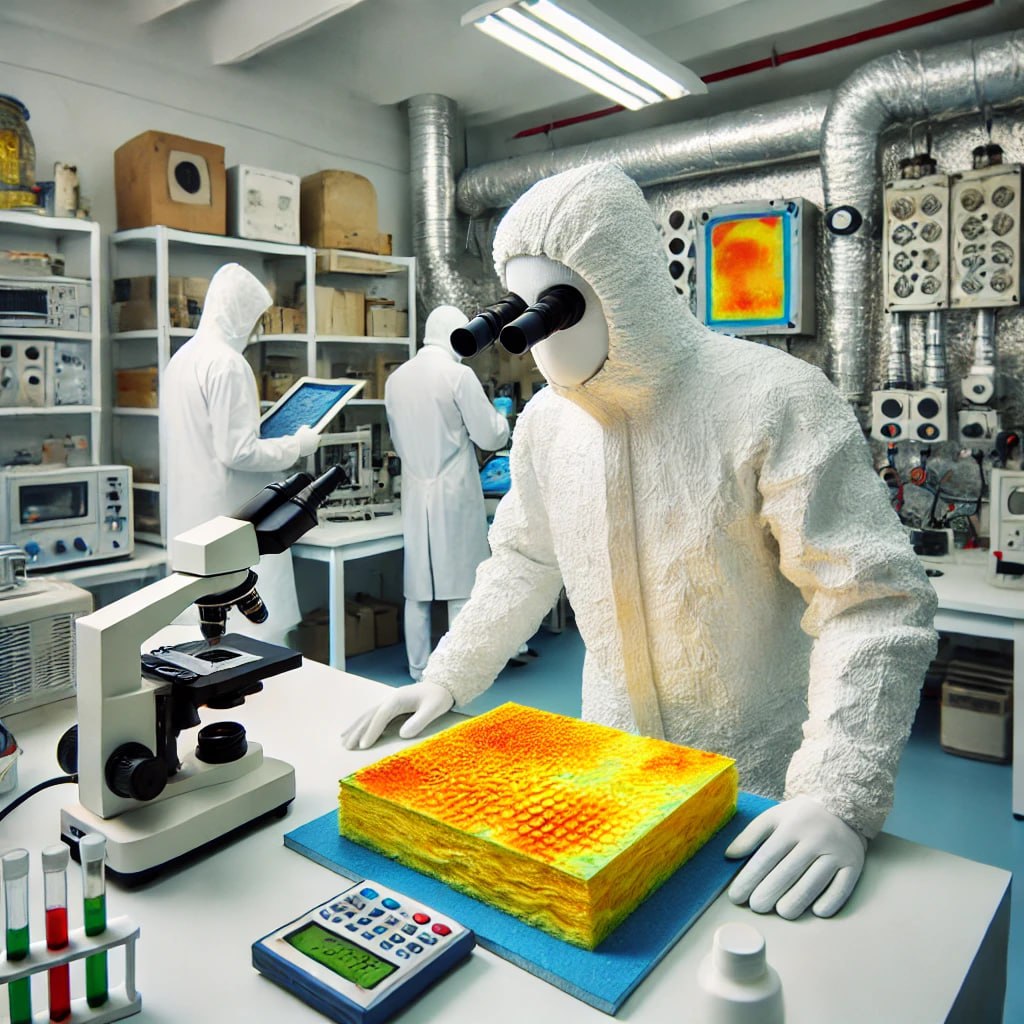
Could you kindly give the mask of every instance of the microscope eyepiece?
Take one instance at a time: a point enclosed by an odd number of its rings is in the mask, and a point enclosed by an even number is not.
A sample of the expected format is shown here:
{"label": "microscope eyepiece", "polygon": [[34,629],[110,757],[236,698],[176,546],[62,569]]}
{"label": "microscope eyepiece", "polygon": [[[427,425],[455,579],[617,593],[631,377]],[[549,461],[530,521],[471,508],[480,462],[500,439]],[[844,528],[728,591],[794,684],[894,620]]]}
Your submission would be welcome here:
{"label": "microscope eyepiece", "polygon": [[499,342],[511,355],[522,355],[535,345],[557,331],[568,329],[580,321],[585,311],[586,305],[582,294],[570,285],[555,285],[541,293],[537,301],[500,330]]}
{"label": "microscope eyepiece", "polygon": [[526,310],[526,304],[517,294],[509,293],[495,303],[482,310],[465,325],[454,330],[450,336],[450,342],[453,350],[461,357],[468,358],[476,355],[494,344],[503,328]]}

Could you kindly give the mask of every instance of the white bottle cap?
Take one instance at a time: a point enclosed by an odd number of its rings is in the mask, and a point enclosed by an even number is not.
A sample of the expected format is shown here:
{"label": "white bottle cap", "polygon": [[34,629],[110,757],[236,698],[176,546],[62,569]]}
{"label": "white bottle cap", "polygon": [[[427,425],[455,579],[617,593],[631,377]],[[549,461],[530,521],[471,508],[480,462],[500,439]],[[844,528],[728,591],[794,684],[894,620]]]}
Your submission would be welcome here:
{"label": "white bottle cap", "polygon": [[45,848],[42,852],[42,862],[44,871],[66,870],[68,864],[70,852],[67,846],[62,843]]}
{"label": "white bottle cap", "polygon": [[102,862],[105,855],[105,837],[98,833],[91,833],[79,839],[79,855],[82,863]]}
{"label": "white bottle cap", "polygon": [[19,848],[7,852],[0,860],[2,864],[3,878],[11,881],[25,877],[29,874],[29,854],[27,850]]}
{"label": "white bottle cap", "polygon": [[766,972],[766,950],[764,938],[757,929],[750,925],[738,923],[729,923],[718,928],[714,937],[714,961],[717,968],[722,975],[739,982],[747,982],[757,980]]}

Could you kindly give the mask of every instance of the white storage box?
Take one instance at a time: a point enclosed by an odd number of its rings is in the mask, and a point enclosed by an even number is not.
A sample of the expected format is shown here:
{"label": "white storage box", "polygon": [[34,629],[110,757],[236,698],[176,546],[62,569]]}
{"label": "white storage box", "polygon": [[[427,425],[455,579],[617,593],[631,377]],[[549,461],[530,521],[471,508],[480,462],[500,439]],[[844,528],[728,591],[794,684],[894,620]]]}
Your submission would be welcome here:
{"label": "white storage box", "polygon": [[952,754],[1001,763],[1009,763],[1012,758],[1012,677],[1010,669],[1000,664],[997,658],[985,657],[979,652],[978,660],[963,658],[950,661],[942,687],[940,742],[943,749]]}
{"label": "white storage box", "polygon": [[237,165],[227,169],[228,215],[228,233],[234,237],[294,244],[299,244],[299,234],[300,176],[243,165]]}

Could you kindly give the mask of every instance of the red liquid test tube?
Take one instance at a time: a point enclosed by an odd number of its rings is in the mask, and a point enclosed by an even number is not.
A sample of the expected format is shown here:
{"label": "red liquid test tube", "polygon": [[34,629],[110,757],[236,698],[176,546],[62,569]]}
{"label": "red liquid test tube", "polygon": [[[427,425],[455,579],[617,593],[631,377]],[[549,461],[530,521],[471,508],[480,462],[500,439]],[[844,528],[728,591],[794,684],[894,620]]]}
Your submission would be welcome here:
{"label": "red liquid test tube", "polygon": [[[42,853],[43,869],[46,943],[49,951],[58,951],[65,949],[68,944],[67,870],[70,852],[66,845],[60,844],[45,848]],[[70,996],[70,966],[65,964],[48,970],[49,1002],[50,1021],[56,1024],[69,1018],[71,1013]]]}

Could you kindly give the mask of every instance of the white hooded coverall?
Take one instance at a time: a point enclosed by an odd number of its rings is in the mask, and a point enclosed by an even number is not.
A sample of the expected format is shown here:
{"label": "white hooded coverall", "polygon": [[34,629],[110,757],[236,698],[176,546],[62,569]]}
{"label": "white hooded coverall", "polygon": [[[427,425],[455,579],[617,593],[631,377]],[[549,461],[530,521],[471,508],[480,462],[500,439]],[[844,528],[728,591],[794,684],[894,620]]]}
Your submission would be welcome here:
{"label": "white hooded coverall", "polygon": [[[197,332],[171,357],[160,385],[160,437],[167,501],[167,538],[173,537],[216,516],[232,514],[268,483],[278,478],[299,459],[300,449],[296,435],[264,440],[259,437],[259,397],[254,373],[242,353],[258,320],[273,301],[266,288],[252,273],[237,264],[228,264],[217,270],[210,283]],[[270,642],[282,643],[286,632],[300,620],[290,551],[281,554],[264,556],[255,569],[259,579],[257,588],[270,614],[263,625],[252,624],[235,609],[229,614],[228,631],[245,633]],[[192,608],[184,618],[193,622]]]}
{"label": "white hooded coverall", "polygon": [[390,375],[385,386],[385,402],[391,438],[402,463],[402,511],[404,542],[404,581],[406,640],[411,675],[418,679],[430,652],[430,601],[449,601],[450,620],[470,594],[478,564],[488,557],[486,514],[474,444],[490,452],[506,446],[510,432],[506,419],[491,405],[475,373],[450,349],[450,333],[469,319],[455,306],[441,306],[431,312],[424,326],[424,345],[417,354]]}
{"label": "white hooded coverall", "polygon": [[499,505],[489,537],[492,556],[480,566],[471,598],[429,661],[422,681],[445,686],[462,706],[488,687],[512,653],[535,631],[564,582],[586,650],[583,677],[583,718],[735,757],[743,789],[774,797],[809,796],[869,839],[879,830],[891,805],[895,771],[913,719],[925,670],[935,650],[934,594],[896,519],[855,415],[820,370],[773,348],[716,334],[697,323],[675,291],[660,251],[656,226],[640,189],[617,167],[592,165],[544,179],[517,201],[501,222],[493,245],[497,273],[517,255],[547,256],[579,274],[599,297],[609,330],[608,359],[593,377],[575,388],[548,387],[532,399],[519,419],[511,458],[512,487]]}

